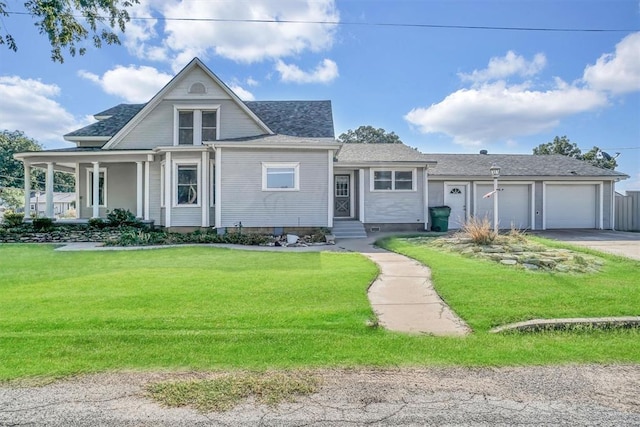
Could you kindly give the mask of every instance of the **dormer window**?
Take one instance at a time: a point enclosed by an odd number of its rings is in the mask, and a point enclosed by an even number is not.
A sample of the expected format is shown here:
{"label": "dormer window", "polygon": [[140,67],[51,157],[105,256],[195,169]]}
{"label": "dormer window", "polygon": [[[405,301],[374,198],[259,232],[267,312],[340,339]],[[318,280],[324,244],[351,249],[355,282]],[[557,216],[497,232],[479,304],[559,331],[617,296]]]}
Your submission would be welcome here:
{"label": "dormer window", "polygon": [[173,145],[201,145],[205,142],[212,142],[218,140],[219,134],[219,122],[220,118],[219,111],[220,105],[198,106],[174,105],[174,141]]}

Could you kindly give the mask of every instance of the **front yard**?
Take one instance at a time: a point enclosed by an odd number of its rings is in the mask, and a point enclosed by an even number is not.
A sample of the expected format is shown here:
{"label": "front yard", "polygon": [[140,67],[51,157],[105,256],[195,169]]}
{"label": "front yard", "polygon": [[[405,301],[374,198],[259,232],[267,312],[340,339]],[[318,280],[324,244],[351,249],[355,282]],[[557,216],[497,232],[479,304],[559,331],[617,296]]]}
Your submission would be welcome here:
{"label": "front yard", "polygon": [[638,315],[640,304],[640,263],[607,256],[601,273],[580,276],[511,270],[507,267],[436,250],[400,239],[385,242],[388,247],[423,261],[432,268],[436,288],[452,307],[474,328],[474,334],[464,338],[442,338],[396,334],[367,326],[373,316],[365,291],[378,272],[373,264],[357,253],[283,253],[239,251],[201,247],[191,247],[136,251],[92,252],[54,252],[52,246],[10,244],[0,245],[0,376],[2,380],[38,376],[53,377],[79,373],[113,370],[204,370],[376,366],[479,365],[523,365],[527,364],[640,362],[639,330],[548,332],[537,334],[488,334],[490,326],[537,317],[560,317]]}

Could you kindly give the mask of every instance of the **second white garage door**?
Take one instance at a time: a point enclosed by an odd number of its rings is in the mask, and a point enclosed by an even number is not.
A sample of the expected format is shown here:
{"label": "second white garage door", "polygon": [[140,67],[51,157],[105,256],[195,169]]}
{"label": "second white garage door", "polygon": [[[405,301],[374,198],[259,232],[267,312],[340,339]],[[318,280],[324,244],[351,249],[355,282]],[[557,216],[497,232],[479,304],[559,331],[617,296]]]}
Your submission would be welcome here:
{"label": "second white garage door", "polygon": [[[498,203],[499,225],[500,229],[531,229],[531,185],[527,184],[507,184],[499,183],[499,188],[503,189],[499,193]],[[485,217],[493,224],[493,196],[489,198],[483,198],[483,195],[493,191],[493,184],[479,184],[476,186],[475,201],[475,217],[481,219]]]}
{"label": "second white garage door", "polygon": [[589,229],[598,228],[597,223],[598,202],[597,195],[597,186],[594,184],[557,184],[551,185],[546,185],[544,205],[546,217],[546,229],[571,228],[585,228]]}

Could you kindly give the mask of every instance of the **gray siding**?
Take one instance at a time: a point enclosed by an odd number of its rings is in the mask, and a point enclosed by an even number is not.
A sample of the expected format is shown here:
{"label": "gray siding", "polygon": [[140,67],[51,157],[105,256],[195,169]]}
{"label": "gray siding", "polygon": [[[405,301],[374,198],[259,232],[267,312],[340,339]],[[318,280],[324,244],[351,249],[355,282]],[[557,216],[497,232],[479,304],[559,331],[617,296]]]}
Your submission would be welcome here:
{"label": "gray siding", "polygon": [[614,229],[614,212],[612,212],[613,197],[614,193],[612,184],[611,180],[603,183],[602,192],[603,190],[603,229]]}
{"label": "gray siding", "polygon": [[[104,208],[100,207],[100,217],[105,218],[108,211],[118,208],[127,209],[135,214],[136,210],[136,163],[101,163],[100,168],[106,168],[107,174],[107,206]],[[92,185],[87,180],[87,169],[92,169],[92,164],[80,164],[79,184],[80,198],[80,218],[90,218],[93,213],[93,208],[86,205],[89,203],[87,189],[87,185]]]}
{"label": "gray siding", "polygon": [[535,209],[534,213],[535,217],[535,230],[541,230],[543,225],[543,214],[542,216],[543,208],[543,181],[536,181],[534,185],[535,187]]}
{"label": "gray siding", "polygon": [[370,169],[365,169],[365,195],[364,200],[365,208],[364,223],[424,223],[425,219],[423,203],[424,193],[423,170],[418,168],[417,173],[416,191],[396,191],[372,192],[370,189]]}
{"label": "gray siding", "polygon": [[159,225],[163,225],[164,221],[163,211],[161,208],[161,196],[160,191],[161,187],[160,182],[160,172],[161,162],[158,160],[149,164],[150,168],[149,199],[149,218],[154,221],[154,224]]}
{"label": "gray siding", "polygon": [[444,181],[433,181],[429,177],[428,188],[428,203],[429,207],[442,206],[444,203]]}
{"label": "gray siding", "polygon": [[[222,152],[222,177],[221,204],[222,214],[221,223],[216,227],[231,227],[240,222],[246,227],[326,227],[328,223],[328,151],[318,150],[243,150],[224,148]],[[300,191],[262,191],[262,162],[299,162],[300,184]]]}

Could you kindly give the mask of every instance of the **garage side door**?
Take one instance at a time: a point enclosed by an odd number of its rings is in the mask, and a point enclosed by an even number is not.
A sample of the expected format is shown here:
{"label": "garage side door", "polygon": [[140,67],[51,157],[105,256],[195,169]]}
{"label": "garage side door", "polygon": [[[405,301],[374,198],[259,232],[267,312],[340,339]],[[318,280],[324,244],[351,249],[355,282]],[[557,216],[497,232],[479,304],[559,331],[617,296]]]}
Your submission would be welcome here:
{"label": "garage side door", "polygon": [[[530,220],[531,212],[531,199],[530,190],[531,186],[526,184],[505,184],[499,183],[499,188],[503,189],[499,193],[498,200],[499,228],[504,229],[509,229],[513,227],[516,229],[531,229],[531,224]],[[489,198],[483,198],[483,195],[493,191],[493,184],[478,184],[476,188],[475,200],[476,206],[475,210],[477,218],[481,219],[485,217],[493,224],[493,196]]]}
{"label": "garage side door", "polygon": [[596,185],[590,184],[580,184],[578,185],[547,185],[545,201],[546,225],[546,229],[573,228],[585,228],[590,229],[597,228],[596,220],[598,207]]}

